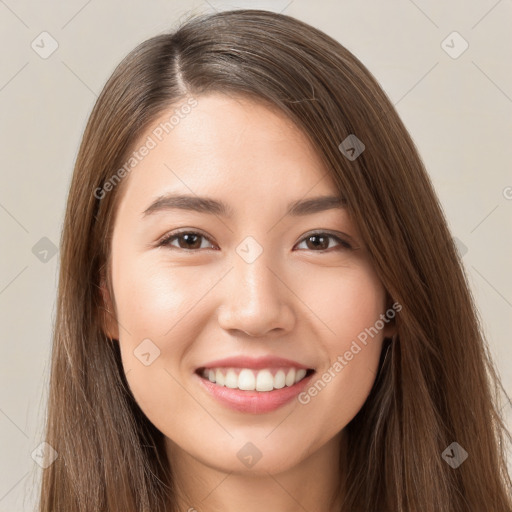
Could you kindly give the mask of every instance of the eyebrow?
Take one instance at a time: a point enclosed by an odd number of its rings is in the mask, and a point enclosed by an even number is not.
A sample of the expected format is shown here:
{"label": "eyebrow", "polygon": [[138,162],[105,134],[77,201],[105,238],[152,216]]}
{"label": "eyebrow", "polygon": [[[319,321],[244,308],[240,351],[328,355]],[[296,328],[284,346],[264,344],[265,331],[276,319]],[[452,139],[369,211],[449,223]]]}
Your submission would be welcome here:
{"label": "eyebrow", "polygon": [[[232,218],[234,213],[232,208],[227,204],[223,202],[212,198],[188,195],[165,195],[157,198],[143,213],[143,218],[156,213],[176,209],[205,213],[228,218]],[[285,216],[304,216],[332,209],[344,209],[346,206],[346,199],[339,196],[321,196],[295,201],[289,204]]]}

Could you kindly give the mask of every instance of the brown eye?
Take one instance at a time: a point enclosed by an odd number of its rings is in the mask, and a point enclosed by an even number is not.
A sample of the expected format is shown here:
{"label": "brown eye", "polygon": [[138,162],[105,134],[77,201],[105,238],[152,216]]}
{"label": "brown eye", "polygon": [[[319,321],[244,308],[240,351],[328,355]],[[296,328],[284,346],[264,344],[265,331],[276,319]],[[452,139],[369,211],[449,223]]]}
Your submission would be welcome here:
{"label": "brown eye", "polygon": [[[193,251],[209,247],[202,245],[202,241],[207,241],[211,243],[207,237],[198,232],[190,231],[185,231],[171,234],[163,239],[158,245],[170,248],[188,251]],[[316,252],[320,252],[327,251],[331,249],[343,250],[344,249],[349,250],[353,248],[349,243],[337,236],[329,233],[321,232],[310,234],[301,241],[300,244],[306,244],[306,249]],[[332,239],[338,244],[333,246],[331,243]],[[173,243],[174,241],[178,241],[177,245]]]}
{"label": "brown eye", "polygon": [[324,250],[329,248],[329,237],[324,236],[320,235],[313,235],[306,238],[306,245],[311,249],[319,249]]}
{"label": "brown eye", "polygon": [[321,252],[330,249],[330,240],[334,240],[338,243],[338,247],[342,249],[352,249],[352,247],[349,243],[342,239],[337,236],[327,233],[312,233],[305,238],[299,243],[305,243],[308,250],[312,250],[316,252]]}
{"label": "brown eye", "polygon": [[[196,232],[191,231],[189,232],[184,232],[172,234],[162,240],[159,244],[159,246],[164,246],[186,250],[195,250],[203,248],[201,241],[208,239],[203,235]],[[178,242],[178,247],[170,243],[175,240],[179,241]]]}

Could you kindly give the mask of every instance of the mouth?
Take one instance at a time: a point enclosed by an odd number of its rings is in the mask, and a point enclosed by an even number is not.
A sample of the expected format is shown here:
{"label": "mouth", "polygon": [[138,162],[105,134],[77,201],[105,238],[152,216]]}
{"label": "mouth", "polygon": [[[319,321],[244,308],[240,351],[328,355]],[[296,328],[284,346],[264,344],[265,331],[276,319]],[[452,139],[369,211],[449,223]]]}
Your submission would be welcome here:
{"label": "mouth", "polygon": [[308,369],[292,367],[273,367],[257,369],[248,368],[226,367],[217,367],[209,368],[203,367],[197,369],[195,373],[201,378],[210,382],[218,387],[223,387],[245,391],[255,391],[263,393],[282,389],[286,387],[291,387],[312,375],[316,371],[313,369]]}
{"label": "mouth", "polygon": [[263,414],[272,412],[289,403],[303,391],[316,373],[314,369],[288,367],[249,368],[235,367],[204,367],[196,369],[194,376],[200,387],[209,397],[214,399],[220,404],[239,413]]}

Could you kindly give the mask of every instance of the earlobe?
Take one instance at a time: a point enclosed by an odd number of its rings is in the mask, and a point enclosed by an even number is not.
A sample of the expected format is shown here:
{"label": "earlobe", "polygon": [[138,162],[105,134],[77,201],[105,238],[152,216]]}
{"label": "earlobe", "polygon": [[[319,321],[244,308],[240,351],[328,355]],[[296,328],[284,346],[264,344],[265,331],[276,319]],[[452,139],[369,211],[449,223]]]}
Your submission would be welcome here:
{"label": "earlobe", "polygon": [[115,309],[113,305],[108,287],[105,279],[102,276],[100,287],[102,299],[101,312],[102,329],[105,335],[110,339],[119,339],[119,332]]}

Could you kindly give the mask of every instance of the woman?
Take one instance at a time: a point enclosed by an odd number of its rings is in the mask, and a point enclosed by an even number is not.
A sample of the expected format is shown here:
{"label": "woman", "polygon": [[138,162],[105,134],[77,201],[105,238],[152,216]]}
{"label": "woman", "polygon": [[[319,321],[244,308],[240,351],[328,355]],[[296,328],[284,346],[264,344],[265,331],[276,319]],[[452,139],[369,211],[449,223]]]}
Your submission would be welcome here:
{"label": "woman", "polygon": [[61,264],[46,440],[59,456],[43,473],[40,511],[287,510],[429,512],[512,511],[503,437],[510,437],[500,416],[497,394],[501,382],[492,364],[463,269],[434,191],[414,144],[386,95],[366,68],[341,45],[323,33],[291,17],[264,11],[240,10],[193,18],[172,34],[154,37],[133,50],[114,71],[94,107],[80,148],[71,185],[61,243]]}

